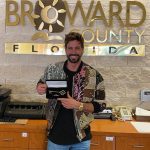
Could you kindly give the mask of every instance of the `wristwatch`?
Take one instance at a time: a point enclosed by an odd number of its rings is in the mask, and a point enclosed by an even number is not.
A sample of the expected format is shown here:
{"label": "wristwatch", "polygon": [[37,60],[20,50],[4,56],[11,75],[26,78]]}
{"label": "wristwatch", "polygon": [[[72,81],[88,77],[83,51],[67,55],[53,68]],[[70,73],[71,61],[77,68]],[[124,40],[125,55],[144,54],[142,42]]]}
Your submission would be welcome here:
{"label": "wristwatch", "polygon": [[83,111],[83,103],[81,101],[79,108],[78,109],[79,111]]}

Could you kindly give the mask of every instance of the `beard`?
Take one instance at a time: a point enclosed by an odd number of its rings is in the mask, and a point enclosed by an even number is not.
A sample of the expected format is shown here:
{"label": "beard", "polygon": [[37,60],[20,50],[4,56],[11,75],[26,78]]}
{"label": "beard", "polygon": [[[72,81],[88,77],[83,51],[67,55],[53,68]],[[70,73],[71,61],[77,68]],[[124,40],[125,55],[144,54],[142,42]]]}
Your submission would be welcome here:
{"label": "beard", "polygon": [[[70,54],[72,55],[67,55],[68,61],[72,63],[78,63],[80,61],[81,57],[80,55],[76,54]],[[72,56],[76,56],[74,57],[72,59]]]}

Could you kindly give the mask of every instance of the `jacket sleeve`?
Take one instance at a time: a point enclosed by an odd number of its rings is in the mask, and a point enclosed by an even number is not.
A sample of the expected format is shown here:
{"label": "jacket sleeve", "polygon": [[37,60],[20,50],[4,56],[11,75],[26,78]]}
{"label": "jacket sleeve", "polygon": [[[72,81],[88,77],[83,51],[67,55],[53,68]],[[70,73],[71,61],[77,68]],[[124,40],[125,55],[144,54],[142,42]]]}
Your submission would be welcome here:
{"label": "jacket sleeve", "polygon": [[95,94],[95,98],[93,102],[92,103],[94,107],[94,113],[96,113],[104,110],[105,109],[104,105],[100,104],[101,103],[97,101],[101,100],[105,100],[105,91],[104,82],[103,78],[99,72],[97,72],[96,77],[96,85]]}
{"label": "jacket sleeve", "polygon": [[92,103],[94,107],[94,112],[92,113],[95,113],[103,111],[106,107],[106,104],[104,107],[104,103],[101,104],[97,102],[92,102]]}
{"label": "jacket sleeve", "polygon": [[104,82],[103,78],[100,73],[97,72],[96,79],[96,84],[95,97],[96,100],[105,100],[105,89]]}
{"label": "jacket sleeve", "polygon": [[49,67],[46,67],[44,73],[40,78],[37,84],[40,83],[46,83],[47,76],[48,68]]}

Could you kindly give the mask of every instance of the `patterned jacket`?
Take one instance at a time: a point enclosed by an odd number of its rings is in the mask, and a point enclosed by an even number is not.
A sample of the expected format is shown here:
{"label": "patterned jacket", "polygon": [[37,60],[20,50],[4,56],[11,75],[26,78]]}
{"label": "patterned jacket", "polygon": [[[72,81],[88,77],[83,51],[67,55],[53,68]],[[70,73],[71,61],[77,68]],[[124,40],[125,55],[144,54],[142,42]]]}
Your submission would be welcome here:
{"label": "patterned jacket", "polygon": [[[97,100],[103,100],[105,97],[104,84],[102,76],[101,77],[100,73],[90,66],[84,63],[83,63],[82,67],[79,73],[76,73],[74,77],[73,78],[72,97],[77,100],[85,103],[89,103],[94,101]],[[89,126],[89,124],[94,118],[92,113],[85,112],[74,109],[73,111],[74,117],[74,122],[77,134],[78,139],[81,141],[85,136],[84,129]],[[48,80],[65,80],[67,76],[63,69],[64,65],[64,62],[58,62],[60,63],[52,64],[48,65],[43,76],[41,77],[39,82],[41,82],[45,83],[47,79]],[[57,100],[55,99],[49,99],[48,101],[47,110],[46,114],[48,122],[48,131],[52,128],[57,117],[57,115],[59,111],[59,105],[57,105]]]}

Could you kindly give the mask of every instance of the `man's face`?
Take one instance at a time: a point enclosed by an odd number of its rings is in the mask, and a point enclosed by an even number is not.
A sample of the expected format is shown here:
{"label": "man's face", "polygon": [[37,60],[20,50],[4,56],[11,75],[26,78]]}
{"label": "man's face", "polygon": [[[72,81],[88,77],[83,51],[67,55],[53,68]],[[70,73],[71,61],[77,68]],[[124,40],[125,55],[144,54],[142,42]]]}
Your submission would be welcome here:
{"label": "man's face", "polygon": [[81,46],[80,42],[76,40],[72,40],[74,41],[70,41],[67,45],[66,50],[65,48],[67,59],[68,57],[68,61],[70,61],[72,63],[76,63],[80,61],[83,53],[84,51],[82,47]]}

